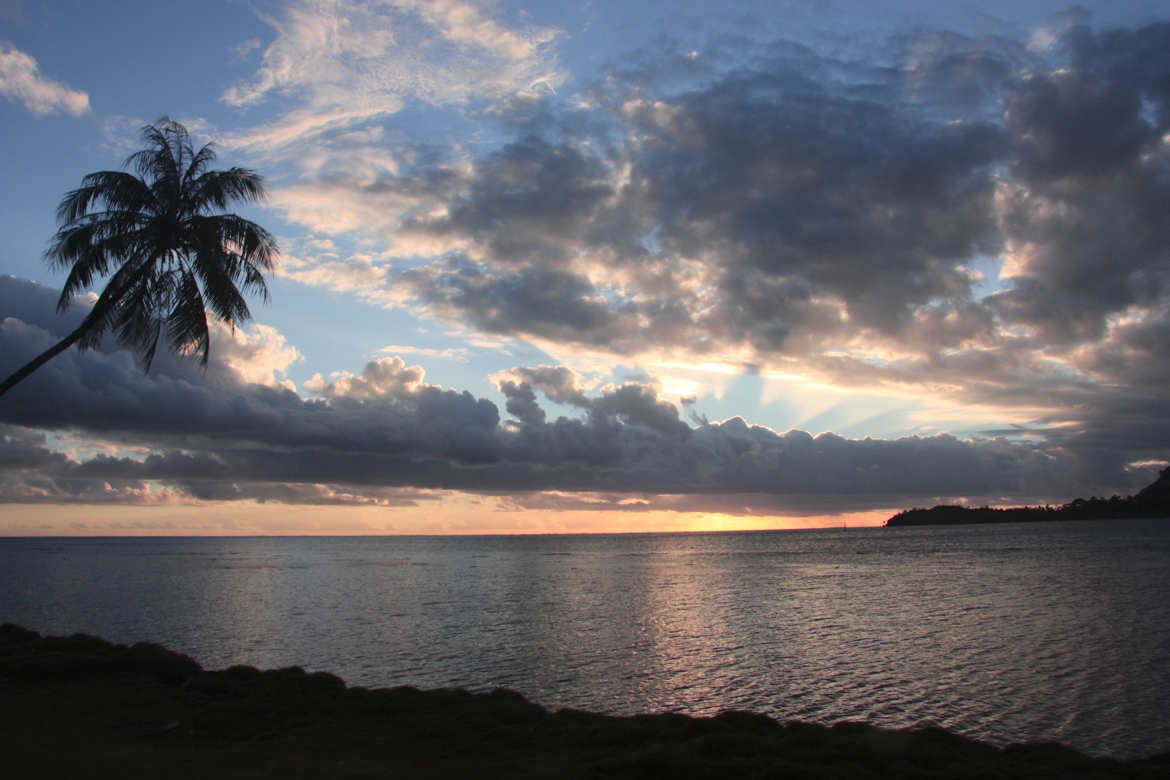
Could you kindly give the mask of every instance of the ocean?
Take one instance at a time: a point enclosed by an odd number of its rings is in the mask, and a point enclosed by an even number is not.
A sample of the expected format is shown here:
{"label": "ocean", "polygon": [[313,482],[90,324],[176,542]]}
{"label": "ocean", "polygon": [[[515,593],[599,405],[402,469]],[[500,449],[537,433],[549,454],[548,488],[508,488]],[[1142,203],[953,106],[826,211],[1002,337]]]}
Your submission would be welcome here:
{"label": "ocean", "polygon": [[336,673],[352,685],[511,688],[550,708],[570,707],[614,714],[669,711],[703,716],[734,708],[818,723],[859,720],[886,727],[940,726],[988,742],[1058,741],[1088,753],[1128,758],[1170,751],[1170,521],[1125,521],[735,533],[538,536],[302,538],[0,539],[0,618],[48,634],[90,633],[118,642],[154,641],[191,655],[208,669],[243,663],[265,668],[294,665]]}

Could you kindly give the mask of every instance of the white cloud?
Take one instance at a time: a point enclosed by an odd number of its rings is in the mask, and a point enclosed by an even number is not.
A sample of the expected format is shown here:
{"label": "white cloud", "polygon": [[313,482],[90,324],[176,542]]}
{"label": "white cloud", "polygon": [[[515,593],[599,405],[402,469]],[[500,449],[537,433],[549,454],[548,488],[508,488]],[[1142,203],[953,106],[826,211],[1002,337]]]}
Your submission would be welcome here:
{"label": "white cloud", "polygon": [[304,358],[296,347],[288,343],[284,335],[273,327],[253,323],[247,330],[241,328],[234,331],[219,323],[215,323],[216,339],[213,347],[218,353],[217,369],[220,365],[239,383],[250,383],[268,386],[278,386],[294,389],[285,375],[291,365]]}
{"label": "white cloud", "polygon": [[289,143],[398,112],[409,97],[434,105],[463,104],[478,96],[496,98],[536,89],[540,85],[555,87],[564,79],[546,49],[558,32],[544,27],[514,32],[495,22],[471,4],[454,0],[423,2],[416,0],[341,0],[327,4],[303,2],[289,7],[281,18],[263,18],[276,32],[276,38],[263,52],[261,66],[251,78],[226,90],[220,99],[239,108],[258,104],[276,95],[295,98],[298,105],[271,123],[225,142],[229,145],[250,147],[259,151],[273,151]]}
{"label": "white cloud", "polygon": [[407,195],[390,192],[366,193],[347,184],[299,184],[294,186],[279,188],[272,192],[272,205],[282,212],[289,222],[304,226],[317,233],[336,235],[355,231],[379,234],[379,238],[388,239],[404,214],[409,214],[415,210],[419,201]]}
{"label": "white cloud", "polygon": [[[391,94],[368,95],[356,105],[330,104],[324,100],[288,112],[276,122],[255,128],[241,135],[228,136],[222,141],[225,147],[246,147],[262,153],[275,153],[292,144],[318,138],[326,133],[399,111],[404,105],[400,96]],[[339,90],[330,90],[339,93],[339,101],[344,97]]]}
{"label": "white cloud", "polygon": [[464,363],[468,362],[468,350],[464,348],[452,348],[440,349],[391,344],[383,347],[379,351],[385,354],[396,355],[409,354],[427,357],[453,360]]}
{"label": "white cloud", "polygon": [[331,253],[325,253],[311,258],[283,256],[279,275],[309,286],[320,287],[337,292],[355,293],[360,299],[376,305],[390,305],[402,296],[390,286],[390,268],[378,258],[367,254],[356,253],[339,260]]}
{"label": "white cloud", "polygon": [[66,112],[75,116],[84,115],[90,111],[89,96],[84,92],[78,91],[43,75],[35,58],[7,44],[0,44],[0,93],[9,99],[23,104],[27,110],[38,116],[44,116],[60,112]]}
{"label": "white cloud", "polygon": [[260,49],[263,45],[261,40],[257,38],[252,38],[241,42],[234,47],[235,54],[241,59],[246,59],[252,52]]}
{"label": "white cloud", "polygon": [[365,367],[361,376],[356,376],[349,372],[338,372],[327,384],[318,372],[304,384],[306,389],[330,399],[344,398],[362,400],[385,398],[403,398],[416,392],[424,386],[425,371],[419,366],[408,366],[398,356],[369,362]]}
{"label": "white cloud", "polygon": [[535,30],[528,35],[519,35],[484,17],[474,5],[458,0],[395,0],[389,4],[405,11],[412,11],[441,31],[445,37],[464,46],[481,48],[504,59],[523,61],[540,55],[539,47],[556,37],[556,32],[547,28]]}

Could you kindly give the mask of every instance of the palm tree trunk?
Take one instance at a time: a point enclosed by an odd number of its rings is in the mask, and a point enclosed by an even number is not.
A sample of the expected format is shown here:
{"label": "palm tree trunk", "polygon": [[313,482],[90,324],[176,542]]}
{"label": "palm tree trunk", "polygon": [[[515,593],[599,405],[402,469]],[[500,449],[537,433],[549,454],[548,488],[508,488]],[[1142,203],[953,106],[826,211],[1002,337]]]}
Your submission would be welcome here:
{"label": "palm tree trunk", "polygon": [[12,387],[32,373],[46,362],[67,349],[80,340],[90,322],[88,316],[79,327],[59,342],[28,363],[23,367],[11,375],[0,384],[0,397]]}

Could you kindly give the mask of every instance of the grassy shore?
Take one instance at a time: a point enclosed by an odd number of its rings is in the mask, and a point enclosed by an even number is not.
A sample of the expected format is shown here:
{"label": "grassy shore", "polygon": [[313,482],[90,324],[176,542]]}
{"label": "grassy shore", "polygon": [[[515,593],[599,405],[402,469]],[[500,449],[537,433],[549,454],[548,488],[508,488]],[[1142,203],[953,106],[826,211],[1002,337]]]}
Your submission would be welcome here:
{"label": "grassy shore", "polygon": [[46,637],[6,624],[0,628],[0,775],[9,778],[262,778],[395,778],[498,777],[521,778],[846,778],[1164,778],[1170,776],[1170,754],[1134,762],[1095,759],[1058,745],[1020,745],[1000,749],[936,729],[893,731],[850,722],[828,727],[792,722],[782,725],[762,715],[731,711],[709,719],[667,714],[613,717],[569,710],[550,712],[509,690],[477,694],[456,690],[378,689],[350,687],[333,675],[292,668],[264,671],[245,666],[207,672],[190,658],[153,644],[116,645],[91,636]]}

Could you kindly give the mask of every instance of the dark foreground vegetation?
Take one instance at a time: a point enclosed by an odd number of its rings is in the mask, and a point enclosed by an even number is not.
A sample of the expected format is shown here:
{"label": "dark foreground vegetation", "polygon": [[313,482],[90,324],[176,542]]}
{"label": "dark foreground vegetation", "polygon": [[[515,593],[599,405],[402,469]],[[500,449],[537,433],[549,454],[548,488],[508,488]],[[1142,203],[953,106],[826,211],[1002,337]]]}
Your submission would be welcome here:
{"label": "dark foreground vegetation", "polygon": [[916,508],[901,512],[887,520],[886,526],[912,526],[923,525],[1055,521],[1163,517],[1170,517],[1170,468],[1166,468],[1160,474],[1157,480],[1136,494],[1123,498],[1115,495],[1108,499],[1095,497],[1087,499],[1079,498],[1060,506],[995,508],[991,507],[972,508],[955,505],[940,505],[928,509]]}
{"label": "dark foreground vegetation", "polygon": [[0,770],[5,778],[280,778],[497,777],[522,778],[1012,778],[1164,778],[1170,775],[1170,754],[1132,762],[1088,757],[1063,746],[1036,743],[1000,749],[939,730],[891,731],[849,722],[829,727],[792,722],[784,725],[761,715],[731,711],[710,719],[668,714],[612,717],[569,710],[551,712],[506,689],[476,695],[457,690],[379,689],[348,687],[334,675],[291,668],[263,672],[247,666],[207,672],[190,658],[153,644],[116,645],[91,636],[45,637],[9,624],[0,627]]}

